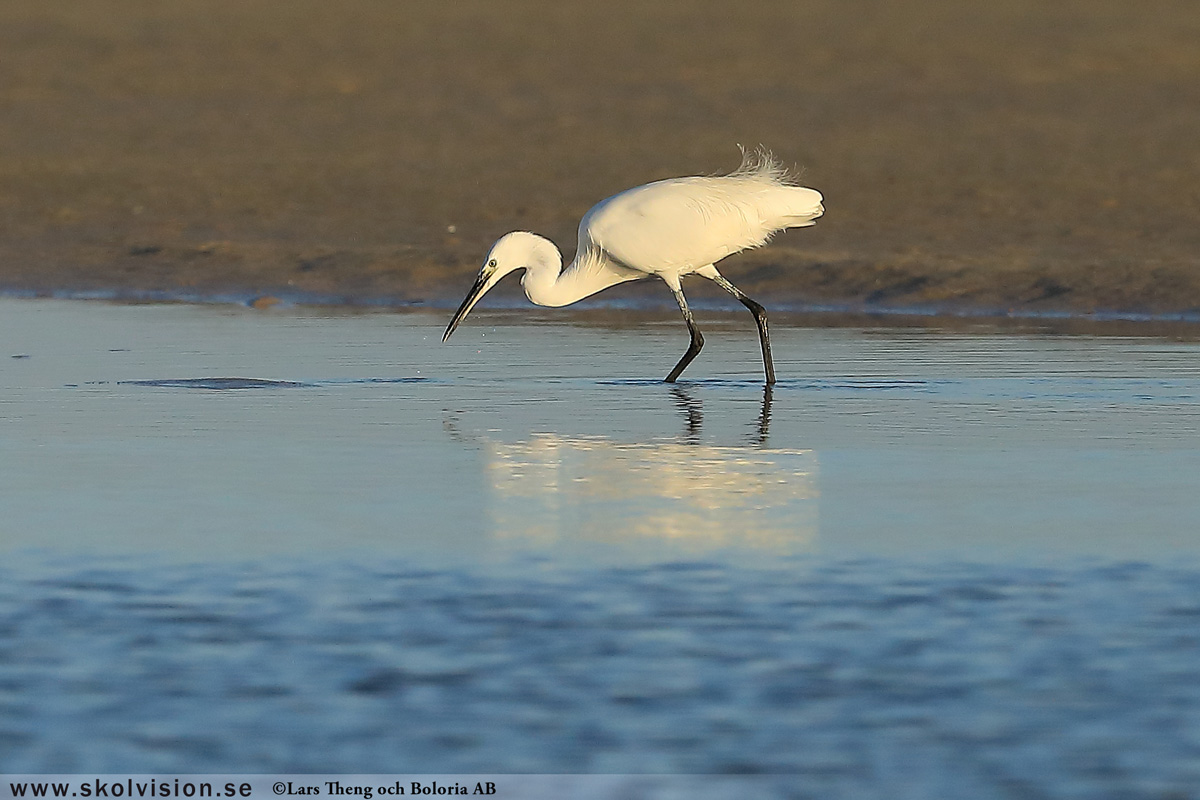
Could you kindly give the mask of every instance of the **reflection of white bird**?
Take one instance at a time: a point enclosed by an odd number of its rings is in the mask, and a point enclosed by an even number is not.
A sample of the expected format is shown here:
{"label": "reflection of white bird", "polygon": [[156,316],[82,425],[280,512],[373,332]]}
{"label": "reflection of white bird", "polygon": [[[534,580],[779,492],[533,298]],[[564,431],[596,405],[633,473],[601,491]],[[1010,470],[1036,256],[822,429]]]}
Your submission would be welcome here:
{"label": "reflection of white bird", "polygon": [[544,433],[513,443],[483,440],[484,484],[489,490],[485,508],[495,535],[512,542],[531,539],[618,542],[674,540],[673,547],[694,553],[753,547],[782,555],[812,550],[819,532],[819,463],[815,450],[764,449],[671,442],[629,444],[602,437],[570,437]]}
{"label": "reflection of white bird", "polygon": [[767,384],[775,382],[765,310],[722,276],[713,264],[729,255],[764,244],[779,230],[812,225],[824,210],[820,192],[794,185],[777,161],[766,150],[747,155],[740,168],[728,176],[671,178],[627,190],[604,200],[589,210],[580,223],[577,254],[564,270],[559,249],[546,238],[527,232],[511,232],[494,243],[473,286],[442,336],[445,342],[482,296],[510,272],[524,268],[522,284],[528,298],[537,305],[556,307],[568,305],[618,283],[655,276],[663,280],[674,294],[691,333],[691,345],[665,380],[672,383],[703,348],[703,340],[681,290],[680,278],[693,273],[712,280],[743,303],[753,313],[759,330]]}

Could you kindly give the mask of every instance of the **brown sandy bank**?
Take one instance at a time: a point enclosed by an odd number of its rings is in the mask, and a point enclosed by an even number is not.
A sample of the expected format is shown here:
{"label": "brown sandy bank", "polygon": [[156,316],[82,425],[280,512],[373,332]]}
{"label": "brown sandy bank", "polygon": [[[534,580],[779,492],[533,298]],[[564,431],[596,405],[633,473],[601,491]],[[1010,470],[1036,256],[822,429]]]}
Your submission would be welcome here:
{"label": "brown sandy bank", "polygon": [[[0,288],[276,292],[285,290],[359,298],[458,300],[491,240],[514,227],[545,232],[571,253],[577,220],[592,203],[622,188],[662,177],[722,171],[737,165],[736,143],[767,145],[826,195],[827,216],[814,228],[781,236],[770,248],[726,261],[726,274],[769,305],[838,302],[950,308],[1173,311],[1200,310],[1200,19],[1194,0],[1098,0],[878,3],[867,0],[811,0],[731,6],[727,3],[415,2],[282,0],[88,0],[7,0],[0,10]],[[614,298],[671,302],[659,285],[614,288]]]}

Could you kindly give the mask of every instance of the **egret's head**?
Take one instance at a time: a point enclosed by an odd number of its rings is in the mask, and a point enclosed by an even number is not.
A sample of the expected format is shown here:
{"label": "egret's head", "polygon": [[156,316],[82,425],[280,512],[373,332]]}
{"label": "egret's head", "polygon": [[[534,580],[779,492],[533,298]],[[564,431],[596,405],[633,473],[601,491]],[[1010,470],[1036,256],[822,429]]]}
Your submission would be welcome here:
{"label": "egret's head", "polygon": [[451,320],[443,336],[443,342],[450,336],[479,300],[506,275],[516,270],[526,268],[543,259],[544,245],[550,244],[545,238],[527,232],[512,232],[499,239],[491,248],[473,286]]}

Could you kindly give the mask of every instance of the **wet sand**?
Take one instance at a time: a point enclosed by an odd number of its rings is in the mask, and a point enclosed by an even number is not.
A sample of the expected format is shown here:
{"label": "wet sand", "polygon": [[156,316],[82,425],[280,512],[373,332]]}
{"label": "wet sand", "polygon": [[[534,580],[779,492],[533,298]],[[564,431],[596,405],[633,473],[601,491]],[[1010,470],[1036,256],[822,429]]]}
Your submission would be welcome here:
{"label": "wet sand", "polygon": [[[941,0],[892,7],[864,1],[763,3],[733,13],[726,3],[622,3],[565,7],[549,2],[482,3],[260,2],[178,0],[167,5],[115,0],[84,3],[13,1],[0,5],[0,221],[0,290],[186,296],[277,294],[355,302],[450,304],[463,291],[491,240],[512,228],[536,229],[573,251],[577,219],[595,201],[631,185],[668,176],[725,171],[738,163],[737,143],[767,145],[826,195],[828,214],[814,229],[781,235],[771,247],[727,261],[730,278],[777,308],[818,305],[1029,312],[1106,310],[1167,313],[1200,311],[1200,48],[1200,19],[1191,0],[1134,5],[1111,0],[970,4]],[[620,286],[605,294],[615,303],[670,304],[660,285]],[[697,299],[717,299],[705,285],[693,287]]]}

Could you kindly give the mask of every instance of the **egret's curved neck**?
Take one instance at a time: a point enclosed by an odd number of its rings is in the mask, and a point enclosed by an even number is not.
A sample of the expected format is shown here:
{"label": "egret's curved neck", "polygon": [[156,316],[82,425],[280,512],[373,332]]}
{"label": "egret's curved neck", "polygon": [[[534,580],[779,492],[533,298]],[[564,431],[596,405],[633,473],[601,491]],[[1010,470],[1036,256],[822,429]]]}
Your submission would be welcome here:
{"label": "egret's curved neck", "polygon": [[540,237],[521,282],[529,300],[538,305],[550,307],[567,306],[615,284],[632,278],[611,266],[602,254],[588,251],[580,251],[566,269],[562,268],[562,257],[557,247],[548,240]]}

